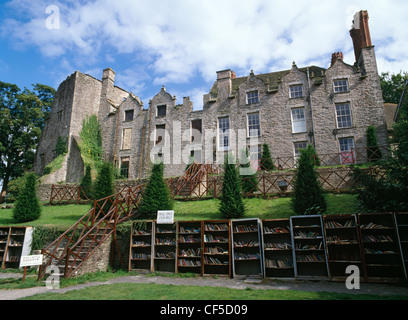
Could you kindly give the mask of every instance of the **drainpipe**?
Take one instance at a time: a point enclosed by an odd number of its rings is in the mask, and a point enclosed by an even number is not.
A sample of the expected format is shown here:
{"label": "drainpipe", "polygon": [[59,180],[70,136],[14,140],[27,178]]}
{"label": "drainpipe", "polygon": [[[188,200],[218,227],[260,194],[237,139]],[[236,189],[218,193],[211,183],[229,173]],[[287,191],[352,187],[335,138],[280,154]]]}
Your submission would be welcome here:
{"label": "drainpipe", "polygon": [[312,100],[311,92],[310,81],[309,68],[307,68],[307,72],[308,88],[309,99],[310,109],[311,119],[312,127],[313,145],[314,149],[316,150],[315,136],[314,127],[314,119],[313,115]]}

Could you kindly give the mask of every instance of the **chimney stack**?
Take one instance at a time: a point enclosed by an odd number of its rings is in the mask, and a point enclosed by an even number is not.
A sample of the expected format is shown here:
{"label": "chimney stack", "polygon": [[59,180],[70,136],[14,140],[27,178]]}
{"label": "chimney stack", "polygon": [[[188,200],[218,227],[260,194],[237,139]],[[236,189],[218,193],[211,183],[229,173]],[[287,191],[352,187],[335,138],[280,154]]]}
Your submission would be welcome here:
{"label": "chimney stack", "polygon": [[357,13],[356,13],[354,17],[352,29],[350,30],[350,34],[353,41],[355,56],[357,62],[360,57],[362,48],[368,47],[372,46],[371,39],[368,22],[369,19],[368,12],[363,10]]}
{"label": "chimney stack", "polygon": [[332,67],[338,59],[342,61],[343,61],[343,59],[344,57],[342,52],[336,52],[332,54],[331,65]]}

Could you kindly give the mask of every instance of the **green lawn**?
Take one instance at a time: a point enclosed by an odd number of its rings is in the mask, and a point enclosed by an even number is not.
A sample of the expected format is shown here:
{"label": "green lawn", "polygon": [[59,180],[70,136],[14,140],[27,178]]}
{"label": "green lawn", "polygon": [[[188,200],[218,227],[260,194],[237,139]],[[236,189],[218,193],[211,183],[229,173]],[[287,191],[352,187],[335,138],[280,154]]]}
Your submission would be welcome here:
{"label": "green lawn", "polygon": [[203,287],[180,285],[143,284],[119,283],[120,284],[102,285],[79,290],[69,291],[63,294],[53,293],[48,293],[24,298],[24,300],[125,300],[160,300],[164,301],[171,300],[407,300],[408,296],[384,296],[361,294],[327,293],[329,292],[312,292],[288,290],[261,290],[247,289],[243,290],[218,287]]}
{"label": "green lawn", "polygon": [[[40,219],[29,223],[21,224],[16,224],[13,219],[12,213],[12,209],[4,209],[0,210],[0,226],[19,225],[31,226],[46,225],[50,225],[60,227],[68,227],[72,225],[90,210],[90,205],[65,205],[63,206],[43,206],[43,210]],[[280,198],[265,200],[263,199],[254,198],[245,200],[247,211],[245,218],[275,219],[282,218],[287,218],[294,214],[290,206],[290,198]],[[178,221],[201,220],[215,220],[224,218],[218,212],[219,199],[210,199],[209,200],[193,201],[176,201],[174,209],[175,211],[175,219]],[[348,194],[328,194],[328,209],[326,214],[337,214],[356,213],[358,204],[356,195]]]}

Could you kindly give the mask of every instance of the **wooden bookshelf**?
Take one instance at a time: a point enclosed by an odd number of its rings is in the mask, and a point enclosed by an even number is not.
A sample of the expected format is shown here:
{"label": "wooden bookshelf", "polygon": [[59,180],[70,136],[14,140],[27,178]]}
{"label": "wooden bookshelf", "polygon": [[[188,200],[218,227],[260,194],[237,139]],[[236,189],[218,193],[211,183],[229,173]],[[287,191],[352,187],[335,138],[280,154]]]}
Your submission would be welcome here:
{"label": "wooden bookshelf", "polygon": [[182,273],[189,273],[202,274],[202,229],[202,225],[201,221],[182,221],[178,222],[177,245],[177,272]]}
{"label": "wooden bookshelf", "polygon": [[29,255],[31,250],[32,234],[33,231],[32,227],[19,227],[14,226],[10,227],[0,227],[0,249],[1,269],[18,269],[20,266],[20,262],[21,256]]}
{"label": "wooden bookshelf", "polygon": [[292,238],[293,256],[295,276],[298,279],[308,279],[312,278],[317,279],[327,279],[330,277],[329,273],[328,264],[326,256],[326,252],[324,234],[322,223],[322,217],[319,215],[310,215],[308,216],[293,216],[290,218],[291,234]]}
{"label": "wooden bookshelf", "polygon": [[223,275],[231,277],[231,237],[230,220],[214,220],[210,221],[203,221],[203,275]]}
{"label": "wooden bookshelf", "polygon": [[175,273],[177,269],[176,266],[177,261],[176,257],[177,253],[177,223],[171,224],[160,224],[154,223],[154,236],[153,259],[153,265],[152,272],[157,271],[164,272],[168,272]]}
{"label": "wooden bookshelf", "polygon": [[233,261],[232,265],[233,277],[252,277],[263,277],[263,259],[261,245],[261,231],[260,229],[261,225],[259,219],[255,218],[256,219],[242,219],[232,220],[231,223],[232,261]]}
{"label": "wooden bookshelf", "polygon": [[262,233],[263,253],[264,277],[269,278],[294,278],[294,271],[292,247],[290,228],[290,219],[275,219],[273,220],[262,220]]}
{"label": "wooden bookshelf", "polygon": [[357,218],[356,214],[349,214],[347,215],[329,215],[323,216],[323,221],[328,263],[329,267],[329,272],[332,280],[337,281],[344,281],[349,276],[346,273],[346,268],[350,265],[354,265],[358,267],[360,271],[360,276],[365,278],[362,255],[363,257]]}
{"label": "wooden bookshelf", "polygon": [[398,240],[398,236],[395,224],[394,215],[391,213],[366,213],[364,214],[359,214],[358,217],[360,228],[360,233],[364,259],[365,273],[368,281],[398,281],[404,277],[404,273],[401,254]]}
{"label": "wooden bookshelf", "polygon": [[154,225],[154,221],[136,221],[132,224],[130,245],[129,264],[129,271],[150,271],[152,268],[153,245]]}
{"label": "wooden bookshelf", "polygon": [[408,227],[408,212],[404,212],[406,213],[395,213],[395,217],[397,229],[398,236],[399,238],[400,250],[402,258],[402,262],[404,270],[404,274],[406,279],[408,278]]}

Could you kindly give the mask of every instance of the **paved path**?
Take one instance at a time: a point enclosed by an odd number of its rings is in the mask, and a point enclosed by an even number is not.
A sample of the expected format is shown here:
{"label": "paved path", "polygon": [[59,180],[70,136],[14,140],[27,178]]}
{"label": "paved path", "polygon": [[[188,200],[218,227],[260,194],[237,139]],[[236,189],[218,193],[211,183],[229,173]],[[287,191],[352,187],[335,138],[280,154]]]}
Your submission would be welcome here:
{"label": "paved path", "polygon": [[[162,284],[185,285],[202,286],[225,287],[236,289],[244,289],[248,288],[262,290],[272,289],[277,290],[293,290],[304,291],[327,292],[335,292],[353,294],[373,294],[386,296],[387,295],[408,295],[408,287],[404,286],[388,284],[383,284],[361,283],[359,290],[348,290],[344,283],[323,281],[278,281],[264,280],[257,283],[250,283],[253,281],[247,281],[236,279],[221,278],[215,279],[208,277],[186,278],[154,277],[150,276],[139,275],[135,276],[126,276],[117,278],[102,282],[93,282],[72,286],[67,288],[52,290],[42,287],[14,290],[0,290],[0,300],[13,300],[47,292],[62,293],[73,290],[77,290],[93,286],[108,285],[118,283],[149,283]],[[0,274],[0,278],[22,277],[22,274]]]}

